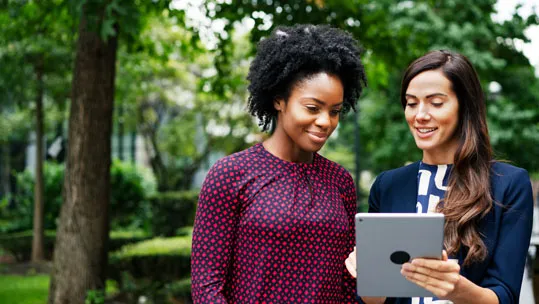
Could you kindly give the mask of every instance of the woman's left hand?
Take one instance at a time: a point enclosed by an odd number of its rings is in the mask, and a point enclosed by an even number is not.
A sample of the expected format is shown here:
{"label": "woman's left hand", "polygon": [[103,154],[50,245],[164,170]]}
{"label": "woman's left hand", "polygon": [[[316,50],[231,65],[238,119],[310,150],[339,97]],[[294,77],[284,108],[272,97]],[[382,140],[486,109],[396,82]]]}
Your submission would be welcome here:
{"label": "woman's left hand", "polygon": [[459,264],[453,261],[449,261],[445,249],[442,254],[442,260],[418,258],[402,265],[401,274],[408,280],[426,289],[431,292],[437,297],[441,299],[446,299],[450,298],[458,288],[458,284],[460,279],[460,268]]}

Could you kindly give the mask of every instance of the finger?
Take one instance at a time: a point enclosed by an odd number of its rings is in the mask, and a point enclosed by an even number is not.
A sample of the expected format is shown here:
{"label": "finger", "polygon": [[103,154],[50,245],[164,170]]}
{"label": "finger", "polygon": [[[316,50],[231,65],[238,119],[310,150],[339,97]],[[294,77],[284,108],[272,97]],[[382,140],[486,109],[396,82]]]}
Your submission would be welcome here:
{"label": "finger", "polygon": [[349,258],[345,260],[345,264],[348,271],[352,277],[356,278],[357,276],[357,272],[356,268],[355,263],[353,263]]}
{"label": "finger", "polygon": [[424,281],[416,279],[412,277],[405,277],[407,280],[429,291],[435,295],[436,297],[443,298],[447,297],[452,291],[455,288],[450,288],[448,289],[434,285],[432,285]]}
{"label": "finger", "polygon": [[[459,280],[460,276],[458,271],[446,272],[442,272],[428,268],[419,266],[409,263],[405,263],[402,267],[401,273],[405,276],[414,277],[423,281],[432,280],[447,282],[451,284],[455,283]],[[435,285],[440,286],[437,282]],[[442,262],[445,263],[451,263],[449,262]]]}
{"label": "finger", "polygon": [[458,264],[451,261],[446,261],[431,259],[425,259],[419,258],[415,259],[411,262],[414,266],[427,269],[426,271],[431,270],[429,271],[444,272],[454,272],[458,273],[460,271],[460,267]]}

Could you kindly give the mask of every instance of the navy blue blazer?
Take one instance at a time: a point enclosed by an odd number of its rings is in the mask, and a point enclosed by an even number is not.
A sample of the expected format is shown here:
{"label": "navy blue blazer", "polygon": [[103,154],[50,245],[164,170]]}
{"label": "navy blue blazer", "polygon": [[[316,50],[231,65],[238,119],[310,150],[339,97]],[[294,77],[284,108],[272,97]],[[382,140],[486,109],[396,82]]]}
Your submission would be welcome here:
{"label": "navy blue blazer", "polygon": [[[491,185],[491,191],[494,202],[493,207],[487,216],[480,221],[479,228],[488,251],[488,255],[485,260],[467,267],[462,267],[463,259],[465,252],[459,252],[457,257],[461,266],[461,275],[478,285],[493,290],[498,297],[500,303],[518,303],[526,258],[530,242],[533,216],[533,203],[531,183],[526,170],[504,163],[497,162],[492,164]],[[369,199],[369,212],[390,213],[416,213],[419,161],[407,166],[381,173],[376,179],[371,189]],[[385,303],[410,303],[410,298],[389,298]]]}

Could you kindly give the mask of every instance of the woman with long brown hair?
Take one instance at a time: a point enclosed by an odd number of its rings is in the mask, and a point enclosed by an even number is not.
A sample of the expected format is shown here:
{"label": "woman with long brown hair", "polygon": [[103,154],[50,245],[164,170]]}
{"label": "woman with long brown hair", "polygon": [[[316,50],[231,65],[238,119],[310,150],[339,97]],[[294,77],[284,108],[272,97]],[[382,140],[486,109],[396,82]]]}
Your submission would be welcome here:
{"label": "woman with long brown hair", "polygon": [[[406,120],[417,145],[423,152],[422,160],[407,166],[381,173],[372,186],[369,199],[369,212],[389,213],[402,212],[440,212],[445,215],[444,242],[445,249],[441,260],[417,259],[403,265],[401,272],[406,279],[432,292],[437,298],[388,299],[384,298],[361,298],[368,303],[449,303],[518,303],[526,256],[529,245],[532,225],[533,201],[530,180],[526,170],[504,163],[494,161],[487,128],[485,100],[477,74],[468,59],[460,54],[447,51],[432,51],[414,61],[404,73],[401,90],[401,100]],[[351,274],[356,275],[355,250],[345,262]]]}

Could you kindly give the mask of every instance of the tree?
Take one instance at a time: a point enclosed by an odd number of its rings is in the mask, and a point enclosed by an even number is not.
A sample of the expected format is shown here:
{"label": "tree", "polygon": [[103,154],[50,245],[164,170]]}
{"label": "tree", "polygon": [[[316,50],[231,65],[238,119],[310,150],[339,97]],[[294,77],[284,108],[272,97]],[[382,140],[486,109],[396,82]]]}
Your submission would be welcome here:
{"label": "tree", "polygon": [[75,1],[71,2],[80,12],[76,53],[71,95],[71,107],[69,119],[68,152],[63,190],[63,202],[55,247],[54,266],[49,291],[49,303],[84,303],[88,290],[97,290],[104,292],[107,261],[107,245],[109,230],[109,219],[111,147],[112,123],[115,90],[116,58],[121,34],[124,41],[136,48],[139,29],[143,27],[148,14],[161,13],[168,7],[168,1],[155,1],[89,0],[83,2]]}
{"label": "tree", "polygon": [[54,266],[49,293],[49,303],[84,303],[87,290],[104,288],[107,259],[106,249],[108,237],[108,208],[110,197],[110,180],[112,117],[113,109],[115,68],[118,37],[115,32],[106,32],[114,29],[116,23],[109,15],[112,9],[110,1],[89,1],[82,6],[82,12],[79,24],[77,45],[71,97],[71,111],[69,117],[69,144],[63,192],[63,202],[55,247]]}
{"label": "tree", "polygon": [[[498,154],[507,155],[517,164],[531,171],[539,171],[539,160],[531,155],[539,153],[539,111],[536,106],[538,79],[533,76],[533,68],[515,44],[526,40],[524,29],[539,22],[536,14],[525,19],[515,14],[510,21],[500,24],[491,20],[496,0],[484,0],[471,2],[462,0],[446,1],[427,0],[405,1],[330,0],[312,1],[295,0],[291,1],[272,0],[239,2],[207,1],[203,8],[208,18],[224,24],[224,34],[217,35],[219,42],[215,53],[220,55],[217,65],[221,82],[225,82],[230,72],[228,61],[230,51],[234,46],[229,39],[239,24],[251,19],[253,25],[250,34],[253,45],[265,36],[277,25],[288,25],[300,23],[329,24],[347,30],[358,38],[365,50],[363,54],[369,85],[360,101],[360,130],[362,141],[361,165],[375,172],[403,165],[407,161],[419,159],[420,155],[406,126],[399,100],[400,80],[405,68],[412,60],[433,49],[447,48],[458,51],[468,56],[477,68],[485,91],[493,80],[501,84],[502,90],[494,97],[489,92],[488,114],[494,147]],[[333,143],[334,148],[343,147],[353,152],[354,132],[353,124],[341,124],[338,141]],[[525,147],[525,153],[515,153]]]}
{"label": "tree", "polygon": [[[33,225],[32,262],[38,262],[44,260],[44,238],[43,217],[44,207],[43,162],[45,157],[43,140],[45,135],[44,116],[45,100],[50,91],[46,79],[65,78],[63,74],[66,70],[66,64],[69,65],[70,41],[69,31],[72,23],[66,6],[60,1],[21,1],[7,1],[7,5],[3,3],[0,19],[3,30],[0,39],[6,42],[2,52],[4,60],[8,61],[7,66],[15,65],[19,69],[13,69],[12,79],[7,81],[16,88],[22,86],[21,90],[6,88],[17,97],[18,103],[22,104],[33,97],[35,104],[35,143],[36,147],[35,162],[35,173]],[[28,79],[33,78],[33,82],[28,83]]]}

